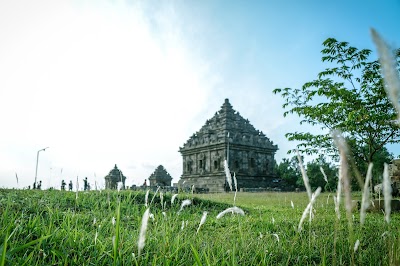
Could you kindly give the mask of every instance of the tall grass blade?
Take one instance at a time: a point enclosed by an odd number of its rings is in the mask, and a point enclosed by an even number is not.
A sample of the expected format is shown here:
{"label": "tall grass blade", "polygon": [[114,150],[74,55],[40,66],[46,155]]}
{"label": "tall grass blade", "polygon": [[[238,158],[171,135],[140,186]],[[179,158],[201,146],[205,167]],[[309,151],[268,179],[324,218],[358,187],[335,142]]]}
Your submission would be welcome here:
{"label": "tall grass blade", "polygon": [[299,162],[299,166],[302,174],[302,176],[304,183],[309,199],[310,201],[312,197],[312,192],[311,187],[309,183],[309,180],[304,167],[303,164],[300,154],[298,150],[296,150],[297,156]]}
{"label": "tall grass blade", "polygon": [[155,193],[152,198],[151,203],[150,201],[150,206],[153,202],[153,201],[160,189],[160,186],[158,186]]}
{"label": "tall grass blade", "polygon": [[143,215],[141,225],[138,242],[138,255],[140,258],[140,255],[145,245],[146,234],[148,223],[150,210],[151,209],[147,208]]}
{"label": "tall grass blade", "polygon": [[229,169],[227,160],[224,160],[224,169],[226,177],[226,180],[229,186],[231,192],[232,190],[233,192],[232,183],[232,179],[231,174]]}
{"label": "tall grass blade", "polygon": [[148,199],[150,190],[147,190],[145,196],[145,207],[148,207]]}
{"label": "tall grass blade", "polygon": [[360,214],[360,224],[363,225],[364,225],[365,221],[366,211],[368,209],[370,200],[369,187],[370,181],[372,177],[372,171],[373,165],[371,162],[368,167],[368,169],[363,191],[362,198]]}
{"label": "tall grass blade", "polygon": [[385,213],[385,220],[389,225],[390,221],[391,206],[392,196],[392,190],[390,182],[388,167],[388,164],[384,163],[383,182],[383,189]]}
{"label": "tall grass blade", "polygon": [[340,131],[336,130],[332,134],[335,143],[339,150],[340,158],[339,180],[338,187],[337,205],[339,206],[340,202],[340,193],[339,195],[340,190],[339,186],[341,180],[343,183],[343,187],[345,198],[345,206],[348,220],[350,223],[351,219],[352,206],[351,197],[351,189],[350,182],[348,174],[348,163],[347,159],[348,153],[348,148],[345,140],[342,135]]}
{"label": "tall grass blade", "polygon": [[313,193],[310,201],[303,213],[298,226],[298,231],[300,232],[302,229],[302,225],[304,221],[308,214],[312,211],[312,207],[315,201],[315,200],[321,192],[321,187],[318,187],[314,193]]}
{"label": "tall grass blade", "polygon": [[381,67],[381,71],[386,85],[385,88],[388,97],[392,103],[397,112],[397,118],[399,124],[400,122],[400,106],[399,102],[400,98],[400,80],[398,72],[396,67],[396,63],[395,56],[392,49],[389,46],[381,37],[375,29],[371,28],[371,32],[372,38],[377,48],[379,56],[379,60]]}
{"label": "tall grass blade", "polygon": [[325,173],[323,168],[321,167],[323,166],[320,166],[320,170],[323,175],[324,179],[325,182],[328,183],[328,179],[326,173]]}
{"label": "tall grass blade", "polygon": [[237,181],[235,171],[233,177],[235,189],[234,200],[234,206],[236,206],[236,198],[238,190],[237,189]]}
{"label": "tall grass blade", "polygon": [[[117,212],[116,225],[115,236],[114,240],[115,238],[113,249],[114,257],[113,259],[114,265],[117,265],[119,255],[118,252],[119,239],[120,223],[120,201],[118,201]],[[115,220],[114,216],[113,219]]]}
{"label": "tall grass blade", "polygon": [[203,264],[201,262],[199,255],[197,251],[191,243],[190,245],[191,249],[194,257],[198,266],[202,266]]}

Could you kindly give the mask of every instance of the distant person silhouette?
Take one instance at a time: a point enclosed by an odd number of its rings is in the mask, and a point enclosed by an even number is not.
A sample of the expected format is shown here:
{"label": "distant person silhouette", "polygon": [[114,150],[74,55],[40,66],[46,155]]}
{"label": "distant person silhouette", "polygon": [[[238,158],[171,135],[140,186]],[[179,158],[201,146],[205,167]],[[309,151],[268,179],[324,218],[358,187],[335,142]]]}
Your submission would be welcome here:
{"label": "distant person silhouette", "polygon": [[61,190],[64,190],[65,191],[66,184],[64,180],[62,180],[61,185]]}
{"label": "distant person silhouette", "polygon": [[88,189],[88,182],[87,177],[85,177],[84,182],[84,191],[87,191]]}
{"label": "distant person silhouette", "polygon": [[73,189],[73,185],[72,180],[70,180],[69,185],[69,191],[72,191]]}

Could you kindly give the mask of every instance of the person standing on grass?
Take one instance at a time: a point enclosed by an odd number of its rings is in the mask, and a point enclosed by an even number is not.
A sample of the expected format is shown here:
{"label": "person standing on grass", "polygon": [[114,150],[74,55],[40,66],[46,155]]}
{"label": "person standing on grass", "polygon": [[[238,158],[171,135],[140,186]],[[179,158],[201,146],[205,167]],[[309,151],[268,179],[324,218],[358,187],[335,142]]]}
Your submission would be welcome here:
{"label": "person standing on grass", "polygon": [[73,185],[72,180],[70,180],[69,185],[69,191],[72,191],[73,189]]}
{"label": "person standing on grass", "polygon": [[42,181],[40,179],[38,186],[37,184],[37,189],[41,190]]}
{"label": "person standing on grass", "polygon": [[88,189],[88,182],[87,177],[85,177],[84,182],[84,191],[87,191]]}
{"label": "person standing on grass", "polygon": [[65,188],[66,184],[64,180],[62,180],[61,185],[61,190],[65,191]]}

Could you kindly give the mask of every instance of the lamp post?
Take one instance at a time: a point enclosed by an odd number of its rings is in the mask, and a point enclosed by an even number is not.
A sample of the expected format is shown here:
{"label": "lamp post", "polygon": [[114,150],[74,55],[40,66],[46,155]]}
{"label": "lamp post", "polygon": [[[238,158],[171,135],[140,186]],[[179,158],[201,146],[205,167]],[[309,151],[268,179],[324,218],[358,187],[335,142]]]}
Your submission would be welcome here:
{"label": "lamp post", "polygon": [[41,149],[37,151],[37,155],[36,166],[35,179],[35,183],[34,183],[36,187],[37,177],[38,164],[39,158],[39,153],[42,151],[44,151],[48,148],[50,147],[46,147],[46,148]]}

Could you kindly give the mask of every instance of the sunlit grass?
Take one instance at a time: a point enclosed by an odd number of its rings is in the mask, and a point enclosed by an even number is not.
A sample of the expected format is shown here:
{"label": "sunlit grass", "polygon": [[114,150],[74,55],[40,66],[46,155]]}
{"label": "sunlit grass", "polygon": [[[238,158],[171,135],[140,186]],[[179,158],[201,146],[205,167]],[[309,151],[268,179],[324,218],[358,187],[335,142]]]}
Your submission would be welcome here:
{"label": "sunlit grass", "polygon": [[[195,264],[210,265],[273,265],[288,264],[295,265],[318,264],[351,264],[354,247],[349,248],[348,228],[346,219],[342,219],[337,222],[332,195],[323,192],[312,205],[315,210],[312,223],[305,221],[301,233],[297,230],[301,216],[309,201],[307,193],[237,193],[236,206],[244,210],[245,215],[227,214],[220,219],[216,219],[217,214],[228,208],[233,206],[233,193],[211,194],[180,194],[175,200],[175,205],[170,205],[172,194],[164,193],[162,198],[167,204],[164,210],[161,206],[160,197],[156,196],[149,207],[155,219],[148,220],[145,244],[139,255],[138,243],[143,215],[147,209],[145,205],[145,191],[141,192],[125,191],[100,193],[95,191],[81,194],[75,201],[75,193],[55,191],[28,191],[0,190],[0,210],[2,214],[0,224],[5,229],[0,232],[1,251],[6,255],[1,257],[1,265],[112,265],[191,265]],[[354,264],[396,264],[399,252],[399,213],[392,214],[390,224],[385,223],[383,213],[367,213],[364,226],[359,225],[359,214],[354,212],[354,237],[359,241],[354,260]],[[185,199],[191,199],[192,204],[185,206],[178,216],[177,213]],[[334,249],[334,232],[337,238],[336,249]],[[113,226],[112,220],[114,216],[116,221]],[[199,231],[199,223],[204,220]],[[291,200],[295,205],[291,208]],[[207,219],[203,218],[206,211]]]}

